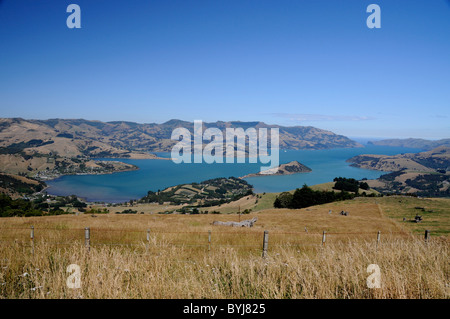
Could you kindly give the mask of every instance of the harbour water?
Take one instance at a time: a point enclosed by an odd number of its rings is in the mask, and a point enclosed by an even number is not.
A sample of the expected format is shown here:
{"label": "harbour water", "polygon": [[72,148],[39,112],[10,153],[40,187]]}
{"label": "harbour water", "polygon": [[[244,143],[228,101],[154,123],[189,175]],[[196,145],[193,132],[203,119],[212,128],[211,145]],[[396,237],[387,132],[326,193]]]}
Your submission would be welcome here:
{"label": "harbour water", "polygon": [[[146,195],[149,190],[155,191],[179,184],[197,182],[219,177],[240,177],[252,173],[258,173],[262,164],[246,163],[209,163],[176,164],[169,160],[143,160],[121,159],[119,160],[139,166],[139,170],[101,175],[73,175],[65,176],[46,182],[49,186],[47,193],[54,195],[77,195],[89,201],[112,202],[122,202],[140,198]],[[412,148],[365,145],[365,148],[350,148],[319,150],[280,150],[280,165],[295,160],[311,168],[312,172],[278,176],[262,176],[246,178],[248,182],[254,186],[254,191],[258,193],[287,191],[301,187],[305,184],[310,185],[318,184],[332,181],[336,177],[375,179],[386,172],[362,169],[353,167],[346,160],[354,156],[362,154],[380,154],[391,155],[403,153],[414,153],[422,150]],[[158,155],[169,157],[170,153],[158,153]]]}

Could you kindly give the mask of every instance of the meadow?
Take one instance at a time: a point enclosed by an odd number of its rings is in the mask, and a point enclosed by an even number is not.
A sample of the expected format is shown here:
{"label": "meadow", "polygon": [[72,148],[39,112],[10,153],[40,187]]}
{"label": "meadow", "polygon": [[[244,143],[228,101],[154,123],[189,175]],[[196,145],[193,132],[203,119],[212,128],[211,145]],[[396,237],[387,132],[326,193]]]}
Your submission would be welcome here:
{"label": "meadow", "polygon": [[[252,213],[239,216],[235,213],[183,215],[150,213],[127,215],[118,214],[76,215],[0,219],[0,298],[7,298],[220,298],[292,299],[303,298],[448,298],[450,290],[448,255],[449,242],[446,231],[449,213],[449,200],[413,199],[402,197],[364,198],[294,210],[269,208],[258,210],[258,205],[265,205],[265,194],[254,204]],[[424,216],[423,226],[402,219],[407,212],[414,212],[416,206],[424,206],[430,217]],[[258,217],[253,228],[240,228],[210,225],[214,221],[238,221]],[[369,288],[366,282],[371,273],[366,268],[372,264],[378,264],[381,275],[381,288]],[[67,281],[71,273],[66,270],[71,263],[80,266],[81,288],[69,288]],[[268,230],[267,257],[262,257],[263,232]],[[435,226],[436,222],[442,225],[431,230],[429,241],[424,240],[423,227]],[[90,242],[85,241],[85,226],[90,228]],[[34,227],[34,241],[30,240],[31,225]],[[349,211],[349,216],[339,215],[340,211]],[[146,211],[145,206],[133,208]],[[380,230],[380,241],[376,241]]]}

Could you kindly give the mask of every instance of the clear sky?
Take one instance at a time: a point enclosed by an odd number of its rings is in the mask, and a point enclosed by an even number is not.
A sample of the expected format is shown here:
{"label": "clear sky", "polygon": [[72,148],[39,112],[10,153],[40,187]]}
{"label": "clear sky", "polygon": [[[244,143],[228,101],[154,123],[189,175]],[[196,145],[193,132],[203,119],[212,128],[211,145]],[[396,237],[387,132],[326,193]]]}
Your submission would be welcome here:
{"label": "clear sky", "polygon": [[[0,117],[22,117],[27,119],[78,118],[107,121],[124,120],[142,123],[161,123],[171,119],[214,121],[219,120],[263,121],[270,124],[293,125],[311,125],[349,136],[394,137],[450,138],[450,0],[328,0],[147,0],[0,0]],[[66,7],[73,2],[81,7],[81,29],[68,29]],[[381,29],[368,29],[366,8],[373,2],[381,7]]]}

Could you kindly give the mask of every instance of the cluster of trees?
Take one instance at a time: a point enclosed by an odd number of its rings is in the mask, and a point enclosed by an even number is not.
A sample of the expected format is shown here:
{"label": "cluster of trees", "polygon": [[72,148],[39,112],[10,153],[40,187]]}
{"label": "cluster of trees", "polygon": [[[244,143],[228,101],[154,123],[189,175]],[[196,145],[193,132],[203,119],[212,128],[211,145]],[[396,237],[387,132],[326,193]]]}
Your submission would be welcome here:
{"label": "cluster of trees", "polygon": [[[176,211],[182,214],[220,214],[220,212],[216,211],[217,210],[211,211],[206,210],[202,211],[197,208],[200,206],[185,206],[183,207],[176,210]],[[249,209],[246,209],[241,212],[240,213],[241,214],[251,214],[249,213],[253,210]],[[236,212],[238,215],[239,213],[240,212]]]}
{"label": "cluster of trees", "polygon": [[369,190],[370,188],[367,182],[359,182],[358,180],[351,178],[336,177],[333,181],[335,182],[333,189],[344,191],[353,192],[357,194],[358,194],[360,188],[364,190]]}
{"label": "cluster of trees", "polygon": [[31,201],[23,199],[12,199],[8,196],[4,194],[0,194],[0,217],[12,217],[16,216],[21,217],[42,216],[47,215],[57,215],[66,214],[66,212],[59,208],[52,208],[47,211],[43,211],[39,206],[39,205]]}
{"label": "cluster of trees", "polygon": [[[380,176],[380,180],[388,182],[389,188],[392,194],[399,194],[411,196],[436,197],[450,197],[450,189],[445,186],[449,181],[448,175],[440,173],[421,174],[413,178],[406,179],[404,184],[395,180],[395,178],[407,173],[406,169],[401,171],[394,172]],[[414,193],[409,193],[414,190]],[[413,187],[413,190],[409,189]]]}
{"label": "cluster of trees", "polygon": [[384,174],[379,177],[380,180],[387,181],[391,182],[395,180],[395,178],[405,173],[406,171],[406,169],[404,169],[399,171],[388,173],[389,174]]}
{"label": "cluster of trees", "polygon": [[194,207],[196,206],[185,206],[181,208],[176,210],[178,212],[182,214],[219,214],[219,212],[215,211],[213,211],[209,212],[208,210],[202,211],[201,211],[197,208],[200,206]]}
{"label": "cluster of trees", "polygon": [[41,182],[35,183],[37,184],[31,183],[26,183],[17,178],[11,176],[6,174],[1,174],[0,172],[0,185],[5,188],[13,190],[21,194],[30,194],[41,191],[45,186],[45,183]]}
{"label": "cluster of trees", "polygon": [[315,205],[317,205],[343,200],[353,199],[357,195],[344,191],[339,192],[329,191],[316,191],[312,189],[305,184],[302,188],[296,189],[294,193],[284,192],[279,195],[275,200],[274,205],[275,208],[303,208]]}
{"label": "cluster of trees", "polygon": [[116,212],[116,214],[137,214],[137,211],[135,210],[129,209],[125,209],[127,210],[123,210],[122,212]]}
{"label": "cluster of trees", "polygon": [[419,190],[416,195],[427,197],[450,197],[450,188],[443,188],[444,183],[449,180],[446,175],[436,174],[423,174],[414,179],[408,179],[404,182],[409,186]]}
{"label": "cluster of trees", "polygon": [[[201,214],[206,213],[201,211],[196,207],[192,207],[186,206],[176,210],[179,212],[183,214]],[[206,212],[207,214],[207,211]]]}
{"label": "cluster of trees", "polygon": [[45,195],[35,198],[32,202],[37,208],[42,210],[55,209],[60,209],[61,207],[65,207],[70,206],[76,208],[81,211],[85,211],[87,204],[80,201],[76,195],[64,196],[59,196],[54,200],[47,202],[47,199]]}
{"label": "cluster of trees", "polygon": [[[59,196],[48,201],[47,195],[43,194],[32,199],[25,198],[13,199],[9,196],[5,194],[0,194],[0,217],[12,217],[17,216],[22,217],[55,215],[68,214],[69,212],[62,209],[64,207],[73,207],[82,212],[86,211],[87,204],[79,200],[77,196],[73,195],[67,196]],[[99,211],[88,211],[91,213],[104,213],[104,211],[97,210]]]}
{"label": "cluster of trees", "polygon": [[86,214],[108,214],[109,212],[110,211],[105,208],[102,209],[98,208],[92,208],[90,209],[85,211]]}
{"label": "cluster of trees", "polygon": [[45,145],[54,143],[54,141],[53,140],[45,141],[38,139],[32,139],[32,140],[25,142],[13,143],[7,146],[0,148],[0,154],[13,154],[22,153],[25,148],[44,146]]}

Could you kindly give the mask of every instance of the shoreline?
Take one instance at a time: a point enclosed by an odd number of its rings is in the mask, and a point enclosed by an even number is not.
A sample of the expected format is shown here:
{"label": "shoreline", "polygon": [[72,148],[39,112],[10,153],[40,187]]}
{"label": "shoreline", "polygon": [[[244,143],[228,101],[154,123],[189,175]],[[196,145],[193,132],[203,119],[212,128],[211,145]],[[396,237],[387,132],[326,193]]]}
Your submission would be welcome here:
{"label": "shoreline", "polygon": [[73,176],[77,175],[81,176],[86,175],[102,175],[113,174],[118,173],[131,171],[135,171],[140,169],[138,166],[134,165],[133,164],[133,168],[126,169],[122,170],[112,171],[106,172],[86,173],[81,173],[83,172],[76,173],[60,174],[57,176],[56,176],[49,178],[44,179],[37,177],[32,177],[42,182],[51,181],[52,181],[65,176]]}

